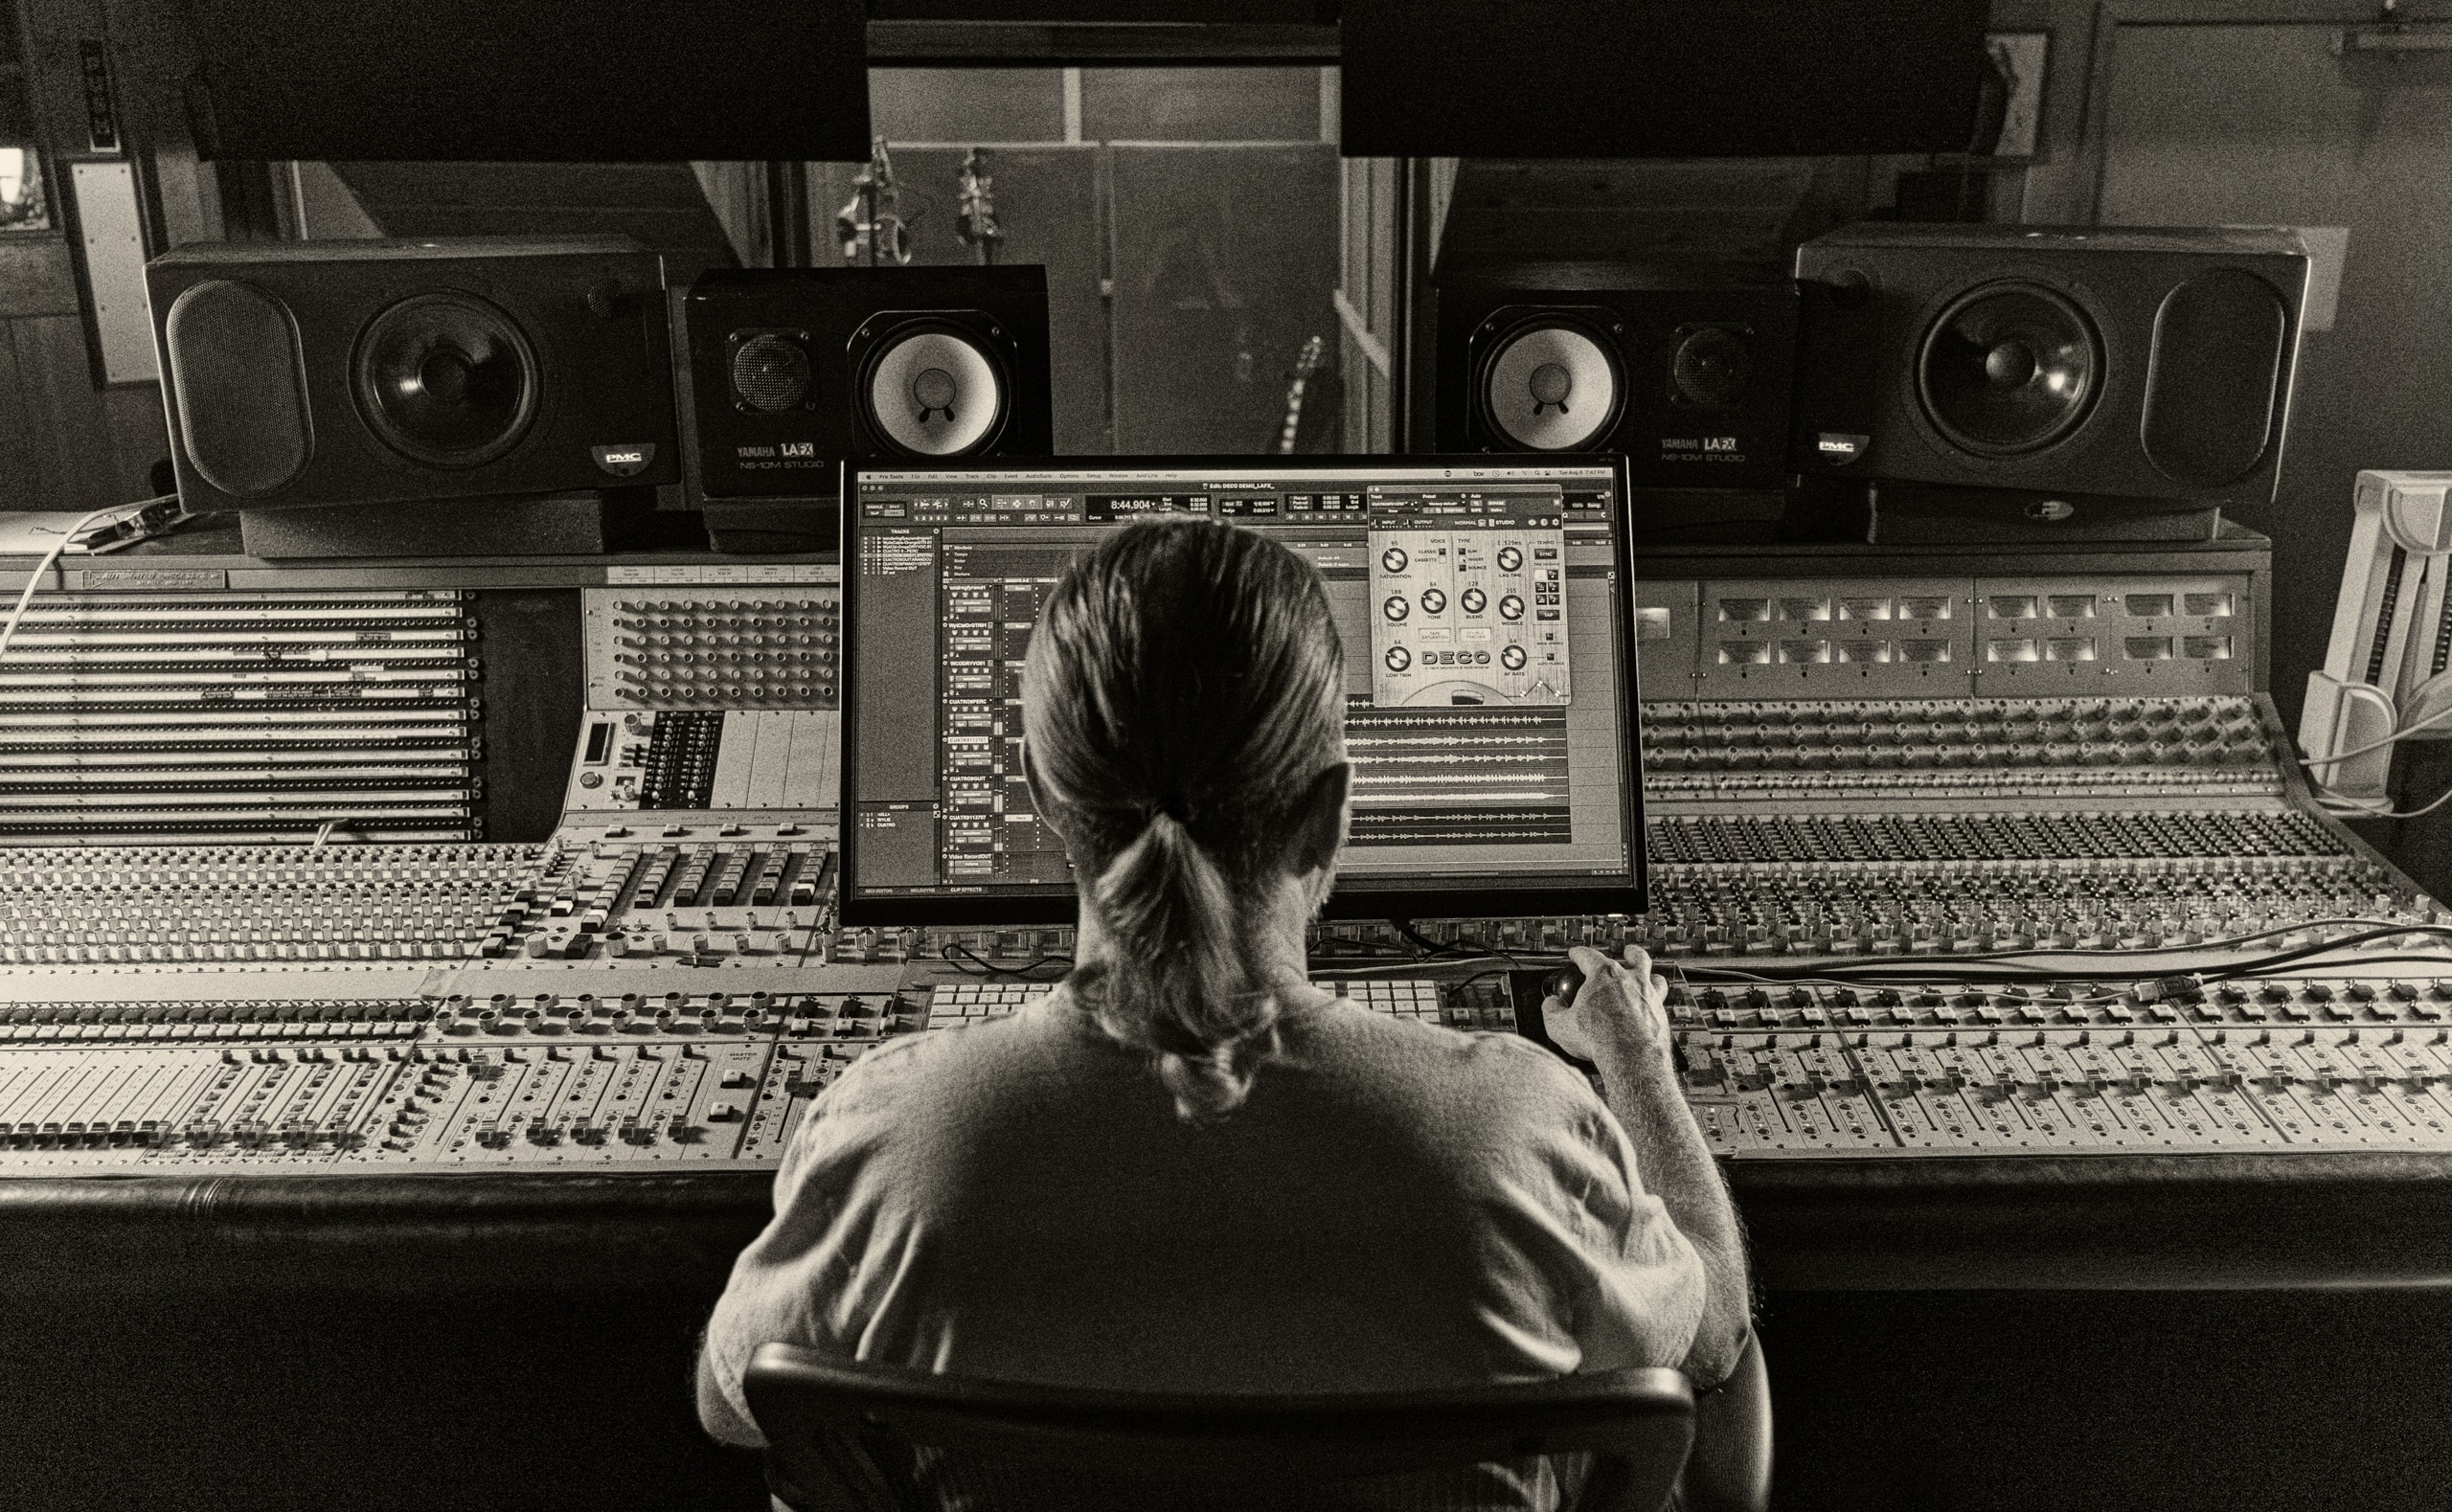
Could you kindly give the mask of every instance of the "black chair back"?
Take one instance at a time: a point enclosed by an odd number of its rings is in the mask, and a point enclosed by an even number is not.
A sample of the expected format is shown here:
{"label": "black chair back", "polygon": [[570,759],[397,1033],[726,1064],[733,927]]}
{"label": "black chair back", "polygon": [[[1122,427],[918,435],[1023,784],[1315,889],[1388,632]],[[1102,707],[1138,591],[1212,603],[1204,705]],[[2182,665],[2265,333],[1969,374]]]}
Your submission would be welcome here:
{"label": "black chair back", "polygon": [[919,1505],[912,1467],[930,1453],[1029,1471],[1010,1483],[1035,1486],[1027,1509],[1039,1512],[1053,1484],[1057,1507],[1172,1507],[1215,1501],[1244,1507],[1332,1507],[1358,1478],[1584,1451],[1599,1456],[1590,1488],[1625,1512],[1657,1512],[1675,1484],[1692,1440],[1694,1397],[1685,1377],[1669,1369],[1629,1369],[1464,1390],[1318,1396],[1157,1395],[977,1381],[845,1361],[798,1346],[772,1343],[756,1351],[743,1381],[751,1411],[767,1441],[768,1481],[783,1501],[807,1512],[911,1512]]}

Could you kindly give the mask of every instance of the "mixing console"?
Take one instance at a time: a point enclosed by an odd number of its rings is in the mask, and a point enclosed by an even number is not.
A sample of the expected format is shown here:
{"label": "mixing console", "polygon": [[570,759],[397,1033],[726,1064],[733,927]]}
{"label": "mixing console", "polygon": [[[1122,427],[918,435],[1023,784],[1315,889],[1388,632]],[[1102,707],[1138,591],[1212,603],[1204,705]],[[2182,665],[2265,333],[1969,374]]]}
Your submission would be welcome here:
{"label": "mixing console", "polygon": [[704,598],[693,595],[637,597],[625,592],[590,592],[585,609],[591,623],[608,620],[613,633],[608,647],[602,636],[591,636],[590,703],[618,701],[648,708],[837,707],[840,626],[834,591],[808,589],[747,598]]}
{"label": "mixing console", "polygon": [[[783,564],[606,569],[514,602],[501,575],[415,587],[319,570],[313,586],[185,570],[159,585],[44,596],[0,673],[0,833],[18,842],[0,869],[0,1174],[771,1166],[813,1094],[877,1043],[1004,1014],[1045,992],[1074,948],[1066,928],[843,929],[834,914],[840,676],[835,568]],[[1333,922],[1311,931],[1313,971],[1363,1006],[1472,1029],[1512,1029],[1541,969],[1571,945],[1641,946],[1687,975],[1672,998],[1686,1091],[1716,1146],[1734,1159],[2160,1150],[2452,1149],[2452,960],[2443,908],[2310,804],[2261,684],[2259,577],[2250,571],[2078,573],[2038,553],[2032,572],[1952,571],[1936,556],[1887,577],[1656,576],[1638,584],[1651,906],[1645,915]],[[487,756],[539,688],[562,688],[535,772]],[[507,799],[541,797],[545,822],[478,844]],[[474,654],[527,622],[522,650]],[[528,664],[525,702],[492,681]]]}
{"label": "mixing console", "polygon": [[[499,994],[482,1001],[454,992],[405,1000],[252,999],[202,1008],[126,1001],[21,1003],[0,1014],[0,1170],[12,1174],[153,1173],[407,1165],[443,1171],[538,1164],[580,1168],[653,1162],[760,1164],[778,1160],[796,1117],[839,1071],[883,1039],[1000,1017],[1045,993],[1046,983],[965,983],[859,993]],[[1516,1027],[1503,985],[1450,991],[1426,982],[1340,981],[1333,985],[1374,1010],[1493,1030]]]}
{"label": "mixing console", "polygon": [[1655,579],[1638,584],[1646,698],[1774,699],[2032,697],[2244,694],[2256,690],[2256,599],[2248,574],[2036,575],[2010,577]]}
{"label": "mixing console", "polygon": [[13,965],[120,962],[360,960],[431,959],[474,955],[559,872],[558,853],[541,845],[300,846],[205,846],[173,847],[148,845],[107,848],[29,847],[12,851],[0,877],[0,959]]}
{"label": "mixing console", "polygon": [[[13,1173],[348,1169],[370,1164],[441,1170],[524,1166],[757,1165],[777,1159],[807,1099],[877,1042],[997,1017],[1035,1000],[1047,984],[958,980],[920,972],[875,992],[426,995],[412,999],[251,999],[194,1008],[125,1000],[16,1004],[0,1028],[0,1167]],[[1682,1082],[1712,1141],[1731,1157],[2231,1148],[2452,1149],[2452,980],[2415,977],[2250,982],[2202,990],[2185,980],[2038,985],[2009,981],[1918,990],[1796,985],[1678,990],[1674,1004]],[[1514,1029],[1518,1020],[1504,979],[1460,987],[1430,979],[1321,978],[1363,1008],[1482,1030]]]}
{"label": "mixing console", "polygon": [[2155,698],[2067,699],[1646,704],[1642,737],[1648,791],[1657,800],[1788,800],[1907,793],[1918,798],[1972,799],[2032,796],[2042,787],[2066,798],[2278,795],[2274,762],[2282,742],[2251,698]]}
{"label": "mixing console", "polygon": [[255,841],[313,834],[329,821],[345,821],[368,839],[471,839],[482,760],[474,596],[448,590],[185,594],[101,593],[40,600],[29,612],[0,670],[0,838],[73,837],[122,842],[206,835]]}
{"label": "mixing console", "polygon": [[809,586],[761,585],[747,598],[660,585],[656,590],[592,589],[582,592],[587,709],[564,802],[570,811],[677,811],[747,815],[832,810],[839,786],[839,605],[832,569],[804,569]]}

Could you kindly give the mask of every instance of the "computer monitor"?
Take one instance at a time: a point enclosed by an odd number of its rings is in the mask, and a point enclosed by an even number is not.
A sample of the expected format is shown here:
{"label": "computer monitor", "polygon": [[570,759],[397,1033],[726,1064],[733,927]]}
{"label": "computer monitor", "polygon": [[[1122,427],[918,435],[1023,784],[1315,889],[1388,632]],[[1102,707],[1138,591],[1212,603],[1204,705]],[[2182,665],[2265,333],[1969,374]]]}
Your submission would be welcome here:
{"label": "computer monitor", "polygon": [[851,463],[846,469],[843,519],[846,666],[839,910],[846,924],[963,925],[1071,923],[1075,886],[1059,836],[1033,812],[1022,764],[1022,667],[1041,605],[1075,557],[1143,518],[1170,516],[1221,521],[1278,539],[1319,570],[1345,645],[1352,825],[1328,914],[1374,918],[1634,913],[1644,908],[1645,864],[1637,732],[1632,576],[1623,459],[1555,455],[1537,458],[1147,458]]}

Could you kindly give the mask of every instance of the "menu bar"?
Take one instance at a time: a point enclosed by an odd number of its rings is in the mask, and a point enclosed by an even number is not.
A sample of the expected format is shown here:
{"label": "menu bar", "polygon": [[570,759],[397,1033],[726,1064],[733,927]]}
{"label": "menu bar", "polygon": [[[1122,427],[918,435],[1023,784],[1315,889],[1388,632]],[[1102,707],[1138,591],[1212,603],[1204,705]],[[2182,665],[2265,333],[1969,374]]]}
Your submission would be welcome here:
{"label": "menu bar", "polygon": [[1307,473],[1299,465],[1161,467],[1035,468],[1000,466],[990,469],[864,468],[860,475],[861,492],[901,492],[916,488],[954,488],[967,492],[1079,491],[1158,487],[1167,484],[1213,488],[1269,488],[1293,491],[1346,491],[1381,484],[1433,485],[1443,483],[1525,484],[1578,487],[1607,486],[1613,474],[1605,467],[1511,463],[1431,467],[1393,465]]}

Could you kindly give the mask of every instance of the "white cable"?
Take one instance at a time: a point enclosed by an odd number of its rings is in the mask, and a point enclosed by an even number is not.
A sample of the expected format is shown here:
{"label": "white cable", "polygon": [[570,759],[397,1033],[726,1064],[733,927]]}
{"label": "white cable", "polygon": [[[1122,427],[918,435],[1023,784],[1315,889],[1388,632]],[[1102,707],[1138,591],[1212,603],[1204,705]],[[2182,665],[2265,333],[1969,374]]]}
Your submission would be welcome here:
{"label": "white cable", "polygon": [[2324,791],[2321,796],[2328,810],[2338,817],[2387,820],[2398,820],[2421,817],[2437,810],[2452,801],[2452,789],[2447,789],[2444,793],[2419,808],[2397,812],[2390,810],[2389,803],[2383,808],[2366,806],[2327,790]]}
{"label": "white cable", "polygon": [[0,659],[4,659],[14,634],[46,573],[51,570],[76,536],[103,516],[131,508],[125,505],[113,505],[90,511],[70,527],[49,550],[30,575],[23,590],[5,623],[0,625]]}
{"label": "white cable", "polygon": [[2444,708],[2382,738],[2352,749],[2320,757],[2300,757],[2299,764],[2309,768],[2330,766],[2395,744],[2414,734],[2452,719],[2452,703]]}

